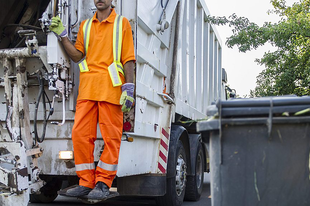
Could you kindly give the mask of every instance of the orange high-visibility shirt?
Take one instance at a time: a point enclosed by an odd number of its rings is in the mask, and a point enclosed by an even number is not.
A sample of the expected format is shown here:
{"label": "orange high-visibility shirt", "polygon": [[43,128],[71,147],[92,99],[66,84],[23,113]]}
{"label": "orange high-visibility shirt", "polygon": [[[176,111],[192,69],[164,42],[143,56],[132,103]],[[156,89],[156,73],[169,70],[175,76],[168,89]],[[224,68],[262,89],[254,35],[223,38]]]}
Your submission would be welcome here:
{"label": "orange high-visibility shirt", "polygon": [[[89,40],[88,51],[86,55],[86,59],[89,70],[88,72],[80,72],[80,78],[78,100],[83,99],[98,101],[105,101],[110,103],[119,105],[121,93],[121,86],[113,87],[111,79],[109,75],[108,68],[114,60],[113,55],[113,30],[116,13],[114,9],[112,9],[110,16],[101,22],[96,17],[97,13],[93,16]],[[131,27],[129,21],[123,17],[122,42],[121,61],[122,65],[129,61],[135,61],[134,47]],[[81,23],[79,30],[75,47],[84,54],[84,43],[83,26],[86,20]],[[125,77],[120,73],[119,73],[123,83],[125,83]]]}

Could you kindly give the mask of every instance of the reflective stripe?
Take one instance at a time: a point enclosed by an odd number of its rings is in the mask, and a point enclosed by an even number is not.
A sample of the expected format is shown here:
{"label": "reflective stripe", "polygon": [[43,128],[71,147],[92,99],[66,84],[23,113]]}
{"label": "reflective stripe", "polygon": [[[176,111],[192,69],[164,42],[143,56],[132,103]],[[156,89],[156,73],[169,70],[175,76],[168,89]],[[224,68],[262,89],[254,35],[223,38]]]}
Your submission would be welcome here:
{"label": "reflective stripe", "polygon": [[114,22],[113,35],[113,56],[114,60],[112,64],[109,67],[109,72],[112,83],[114,87],[123,85],[121,79],[119,75],[119,72],[123,74],[125,76],[124,74],[123,67],[120,61],[121,60],[121,56],[122,36],[122,25],[123,17],[117,14]]}
{"label": "reflective stripe", "polygon": [[120,86],[122,85],[122,82],[119,75],[119,69],[118,69],[116,64],[114,61],[108,68],[108,73],[109,71],[110,78],[112,82],[113,87]]}
{"label": "reflective stripe", "polygon": [[117,70],[123,74],[124,75],[123,67],[122,67],[121,63],[116,63],[117,65]]}
{"label": "reflective stripe", "polygon": [[89,71],[86,60],[84,57],[83,61],[78,64],[80,69],[80,72],[85,72]]}
{"label": "reflective stripe", "polygon": [[84,57],[83,61],[82,61],[78,64],[80,69],[80,72],[87,72],[89,71],[86,60],[86,53],[88,52],[88,48],[89,42],[90,32],[92,20],[92,18],[89,19],[88,18],[84,24],[83,28],[84,40]]}
{"label": "reflective stripe", "polygon": [[113,51],[114,61],[116,62],[120,62],[121,57],[121,53],[122,37],[122,23],[123,17],[119,15],[117,15],[114,23],[113,36]]}
{"label": "reflective stripe", "polygon": [[84,163],[86,164],[81,164],[75,165],[76,171],[91,170],[95,169],[95,167],[94,163]]}
{"label": "reflective stripe", "polygon": [[117,166],[119,165],[114,165],[105,163],[100,160],[99,161],[97,166],[105,170],[110,171],[117,171]]}
{"label": "reflective stripe", "polygon": [[88,51],[89,42],[90,32],[92,20],[92,18],[88,19],[87,19],[85,23],[83,28],[84,40],[84,47],[85,57],[86,55],[86,54]]}

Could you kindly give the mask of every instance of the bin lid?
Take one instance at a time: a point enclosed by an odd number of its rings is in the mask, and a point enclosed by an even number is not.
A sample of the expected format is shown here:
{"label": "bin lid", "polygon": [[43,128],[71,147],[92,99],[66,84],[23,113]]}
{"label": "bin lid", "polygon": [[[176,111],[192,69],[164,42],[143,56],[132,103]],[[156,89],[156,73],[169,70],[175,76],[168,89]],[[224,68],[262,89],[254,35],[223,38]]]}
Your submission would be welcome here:
{"label": "bin lid", "polygon": [[280,97],[274,97],[252,98],[236,99],[224,101],[219,100],[216,105],[219,114],[223,117],[230,117],[249,116],[253,117],[268,116],[271,112],[273,116],[281,116],[284,112],[290,115],[308,108],[310,108],[310,96],[299,97],[295,96],[282,96]]}
{"label": "bin lid", "polygon": [[[207,108],[207,116],[211,118],[207,121],[197,123],[197,131],[201,132],[204,131],[219,130],[224,122],[232,122],[236,123],[249,124],[250,122],[261,123],[263,122],[265,124],[268,119],[271,123],[271,119],[275,117],[285,117],[285,121],[288,121],[287,116],[289,116],[290,122],[294,120],[290,117],[296,117],[293,119],[302,119],[299,116],[295,116],[296,112],[306,111],[308,112],[302,112],[303,118],[308,119],[304,121],[309,121],[310,113],[310,96],[299,97],[295,96],[282,96],[280,97],[273,97],[253,98],[235,99],[224,101],[219,100],[215,105],[212,105]],[[220,118],[223,122],[219,123]],[[302,121],[304,120],[297,120]]]}

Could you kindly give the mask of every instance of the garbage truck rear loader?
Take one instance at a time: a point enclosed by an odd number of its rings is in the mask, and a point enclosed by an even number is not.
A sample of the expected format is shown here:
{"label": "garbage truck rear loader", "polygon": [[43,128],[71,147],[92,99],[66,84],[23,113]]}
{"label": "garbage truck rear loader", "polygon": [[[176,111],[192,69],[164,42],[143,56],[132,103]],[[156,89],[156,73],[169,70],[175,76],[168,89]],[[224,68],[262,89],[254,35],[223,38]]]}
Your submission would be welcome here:
{"label": "garbage truck rear loader", "polygon": [[[155,196],[159,205],[181,205],[184,199],[191,200],[198,200],[202,191],[203,175],[207,168],[207,151],[195,126],[197,120],[206,118],[206,107],[214,101],[225,97],[225,72],[222,68],[222,45],[215,28],[205,22],[205,18],[209,13],[204,0],[114,0],[115,10],[130,20],[135,47],[136,60],[135,75],[135,107],[129,112],[124,114],[124,126],[117,177],[113,183],[120,195],[139,196]],[[76,99],[78,91],[79,73],[78,66],[68,58],[56,36],[48,29],[52,15],[59,15],[67,29],[70,39],[74,42],[81,22],[93,15],[96,9],[92,1],[72,0],[13,0],[1,5],[0,28],[3,32],[0,45],[0,199],[1,205],[27,205],[29,200],[33,202],[52,202],[57,196],[57,192],[62,186],[76,184],[76,177],[71,136],[71,131],[74,121]],[[94,154],[95,162],[99,159],[100,153],[105,147],[99,131]]]}

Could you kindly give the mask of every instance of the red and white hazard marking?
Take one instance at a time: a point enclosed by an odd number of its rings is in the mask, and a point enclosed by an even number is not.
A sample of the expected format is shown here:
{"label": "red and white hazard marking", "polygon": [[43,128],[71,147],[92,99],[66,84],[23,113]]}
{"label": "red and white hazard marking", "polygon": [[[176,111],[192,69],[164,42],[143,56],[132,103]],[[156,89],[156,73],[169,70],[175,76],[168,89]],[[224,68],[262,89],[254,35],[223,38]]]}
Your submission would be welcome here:
{"label": "red and white hazard marking", "polygon": [[159,156],[158,167],[159,172],[165,174],[166,172],[168,158],[169,140],[169,133],[163,128],[162,127],[162,132],[160,146]]}

